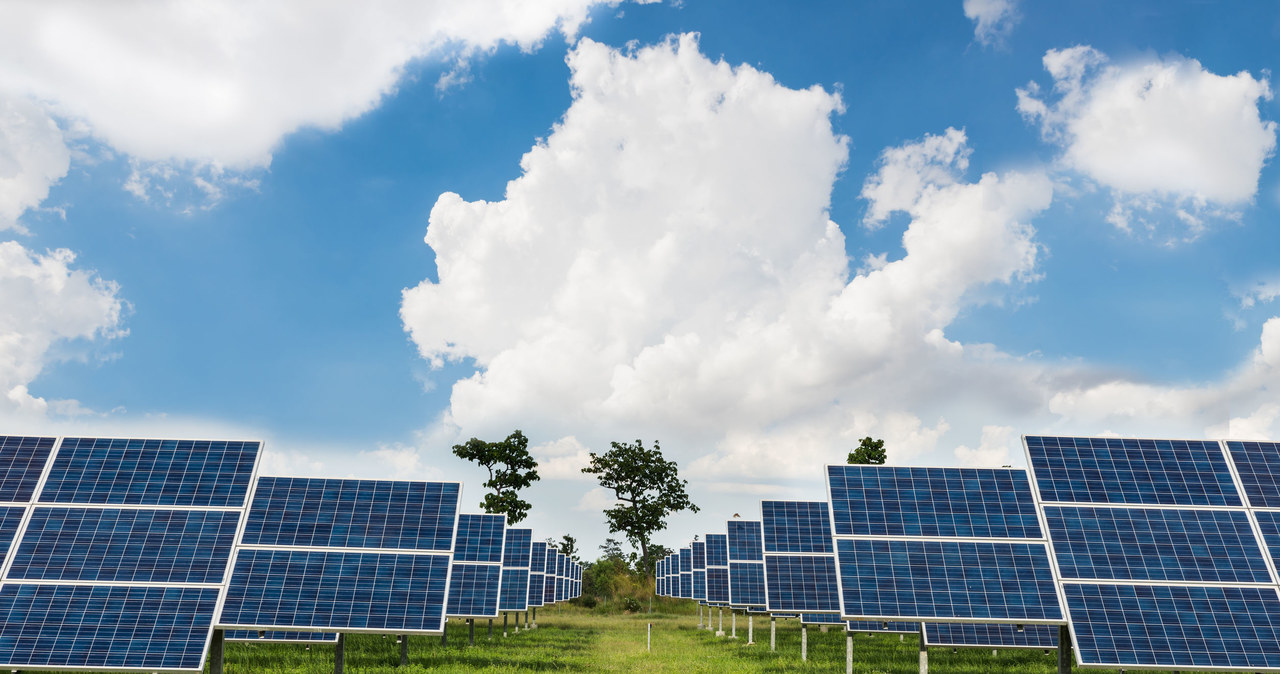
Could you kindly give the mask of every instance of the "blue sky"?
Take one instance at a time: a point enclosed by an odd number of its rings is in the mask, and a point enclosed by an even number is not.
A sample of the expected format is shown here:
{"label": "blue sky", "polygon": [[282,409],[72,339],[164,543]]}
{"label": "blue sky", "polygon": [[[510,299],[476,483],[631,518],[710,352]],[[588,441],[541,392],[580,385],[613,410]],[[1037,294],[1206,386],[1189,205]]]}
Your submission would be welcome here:
{"label": "blue sky", "polygon": [[[10,432],[265,438],[271,473],[460,479],[476,484],[483,476],[448,453],[452,443],[524,429],[544,466],[532,525],[552,536],[574,530],[593,546],[606,535],[598,512],[610,499],[576,471],[611,440],[659,440],[689,478],[701,521],[746,510],[761,498],[815,495],[824,463],[840,461],[862,435],[886,438],[891,462],[921,465],[1022,464],[1021,433],[1275,438],[1280,424],[1279,175],[1274,160],[1280,105],[1272,93],[1280,10],[1267,3],[773,2],[600,3],[571,1],[411,3],[360,15],[304,3],[244,14],[221,4],[137,8],[59,3],[10,3],[0,24],[0,250],[0,414]],[[684,537],[694,518],[676,518],[672,541]]]}

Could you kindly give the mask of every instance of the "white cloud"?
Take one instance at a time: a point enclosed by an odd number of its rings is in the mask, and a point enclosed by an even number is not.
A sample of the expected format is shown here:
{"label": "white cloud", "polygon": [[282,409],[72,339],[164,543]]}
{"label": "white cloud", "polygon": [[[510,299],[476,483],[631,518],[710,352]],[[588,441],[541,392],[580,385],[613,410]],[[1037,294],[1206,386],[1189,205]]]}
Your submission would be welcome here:
{"label": "white cloud", "polygon": [[394,88],[414,59],[475,53],[511,43],[532,50],[555,29],[573,36],[597,0],[546,0],[403,1],[354,6],[331,0],[297,0],[282,2],[164,0],[146,3],[89,3],[61,1],[8,4],[0,28],[0,91],[47,101],[58,115],[85,121],[97,138],[143,162],[199,161],[234,169],[265,166],[282,136],[302,127],[333,129],[373,108]]}
{"label": "white cloud", "polygon": [[589,449],[571,435],[532,447],[530,453],[538,463],[538,472],[541,479],[577,480],[582,481],[594,479],[593,477],[582,473],[582,469],[588,466],[590,461]]}
{"label": "white cloud", "polygon": [[1111,190],[1116,204],[1107,220],[1124,229],[1159,230],[1161,221],[1179,220],[1187,236],[1193,237],[1205,227],[1205,220],[1233,219],[1239,207],[1255,199],[1261,168],[1276,149],[1276,123],[1260,119],[1258,103],[1271,98],[1269,83],[1246,72],[1223,76],[1207,71],[1197,60],[1175,57],[1114,64],[1103,54],[1085,45],[1045,53],[1044,64],[1054,81],[1054,98],[1044,94],[1034,82],[1018,92],[1018,109],[1028,121],[1038,123],[1045,138],[1063,147],[1062,163]]}
{"label": "white cloud", "polygon": [[989,425],[982,428],[981,439],[978,448],[974,449],[961,445],[954,450],[955,457],[961,465],[977,467],[997,467],[1021,462],[1013,458],[1019,446],[1019,436],[1013,427]]}
{"label": "white cloud", "polygon": [[975,39],[982,44],[987,45],[1003,44],[1019,19],[1017,11],[1018,0],[964,0],[963,9],[965,16],[974,22]]}
{"label": "white cloud", "polygon": [[20,232],[26,231],[17,221],[26,210],[36,207],[47,197],[49,188],[67,173],[70,162],[70,152],[55,121],[36,104],[21,97],[6,96],[0,89],[0,231],[14,229]]}
{"label": "white cloud", "polygon": [[596,487],[584,492],[574,509],[579,511],[590,512],[599,512],[615,506],[618,502],[613,492],[602,487]]}
{"label": "white cloud", "polygon": [[78,414],[85,412],[69,401],[48,401],[30,394],[28,386],[55,357],[54,348],[114,339],[126,333],[121,324],[125,303],[119,298],[117,285],[99,278],[91,272],[72,268],[75,257],[69,250],[60,249],[41,254],[30,251],[15,241],[0,242],[0,391],[4,397],[0,402],[0,413],[10,413],[22,417],[42,416],[53,407],[55,412]]}

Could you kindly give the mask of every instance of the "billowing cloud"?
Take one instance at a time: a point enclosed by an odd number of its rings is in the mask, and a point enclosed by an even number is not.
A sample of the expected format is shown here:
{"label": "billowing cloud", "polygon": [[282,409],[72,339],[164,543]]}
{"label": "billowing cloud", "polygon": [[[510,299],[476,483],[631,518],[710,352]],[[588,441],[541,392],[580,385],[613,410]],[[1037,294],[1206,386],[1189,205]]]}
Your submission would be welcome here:
{"label": "billowing cloud", "polygon": [[963,132],[955,129],[886,151],[865,192],[875,213],[904,212],[911,221],[903,235],[904,256],[850,278],[844,237],[826,213],[832,185],[844,165],[848,141],[831,130],[831,116],[843,109],[839,97],[820,89],[790,90],[756,69],[711,61],[699,53],[693,36],[625,53],[585,39],[569,56],[575,100],[554,132],[522,159],[522,172],[499,202],[468,202],[456,194],[442,194],[432,211],[426,240],[436,252],[439,278],[405,291],[401,317],[424,358],[434,363],[471,358],[480,373],[454,384],[448,421],[464,435],[495,435],[518,425],[533,437],[573,437],[587,447],[603,449],[607,440],[659,435],[665,448],[701,476],[810,476],[816,463],[840,459],[864,434],[887,438],[898,462],[929,455],[952,425],[927,400],[951,396],[989,356],[945,339],[944,330],[964,308],[1000,295],[987,290],[1033,280],[1039,250],[1029,220],[1051,202],[1052,184],[1040,173],[988,174],[969,182],[962,173],[969,149]]}
{"label": "billowing cloud", "polygon": [[55,347],[112,339],[123,334],[121,322],[125,306],[114,283],[102,280],[91,272],[73,268],[74,255],[63,248],[42,255],[28,250],[15,241],[0,242],[0,395],[0,415],[38,417],[47,413],[52,405],[56,411],[77,412],[77,405],[68,401],[50,401],[31,395],[28,386],[55,357]]}
{"label": "billowing cloud", "polygon": [[1084,45],[1045,53],[1044,66],[1054,80],[1052,97],[1033,83],[1018,91],[1018,108],[1027,120],[1038,124],[1045,138],[1063,147],[1063,163],[1113,192],[1116,205],[1108,219],[1121,228],[1154,227],[1171,214],[1192,237],[1204,228],[1207,220],[1234,217],[1235,209],[1254,200],[1261,169],[1276,147],[1276,122],[1261,120],[1258,104],[1272,96],[1268,81],[1245,72],[1224,76],[1207,71],[1197,60],[1175,57],[1142,60],[1124,64],[1111,63],[1104,54]]}
{"label": "billowing cloud", "polygon": [[36,207],[47,197],[50,187],[67,173],[70,162],[70,155],[56,122],[38,105],[24,98],[7,96],[0,90],[0,231],[11,229],[25,231],[17,220],[26,210]]}
{"label": "billowing cloud", "polygon": [[963,9],[965,16],[974,22],[975,39],[980,43],[986,45],[1001,44],[1010,34],[1018,19],[1017,6],[1019,0],[964,0]]}

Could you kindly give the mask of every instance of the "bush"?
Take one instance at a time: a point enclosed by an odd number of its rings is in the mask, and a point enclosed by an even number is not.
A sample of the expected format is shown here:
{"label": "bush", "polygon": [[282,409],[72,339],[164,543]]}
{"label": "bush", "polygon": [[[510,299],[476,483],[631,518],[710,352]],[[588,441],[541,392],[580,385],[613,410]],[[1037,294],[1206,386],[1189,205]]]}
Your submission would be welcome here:
{"label": "bush", "polygon": [[596,608],[597,602],[595,597],[590,595],[583,595],[575,600],[576,603],[588,609]]}
{"label": "bush", "polygon": [[634,613],[642,611],[642,605],[635,597],[624,597],[621,602],[623,610]]}

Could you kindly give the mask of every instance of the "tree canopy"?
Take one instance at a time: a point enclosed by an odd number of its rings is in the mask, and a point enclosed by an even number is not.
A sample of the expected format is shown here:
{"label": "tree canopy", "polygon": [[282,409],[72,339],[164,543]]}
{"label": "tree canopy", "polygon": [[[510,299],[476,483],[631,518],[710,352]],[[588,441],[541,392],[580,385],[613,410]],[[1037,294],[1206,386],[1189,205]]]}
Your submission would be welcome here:
{"label": "tree canopy", "polygon": [[576,561],[580,561],[578,557],[577,541],[575,537],[565,534],[562,538],[560,545],[558,547],[559,551],[571,560]]}
{"label": "tree canopy", "polygon": [[490,476],[483,486],[489,490],[480,505],[487,514],[507,514],[508,525],[516,524],[526,517],[531,507],[530,503],[520,498],[519,491],[529,486],[540,478],[536,470],[537,464],[528,451],[528,440],[518,428],[504,440],[497,442],[486,442],[473,437],[465,443],[453,446],[452,451],[457,457],[485,466]]}
{"label": "tree canopy", "polygon": [[614,492],[619,504],[604,511],[611,533],[622,533],[642,553],[637,567],[651,573],[650,542],[653,534],[665,528],[669,514],[686,510],[698,512],[699,508],[691,502],[686,492],[687,482],[679,479],[677,463],[664,459],[658,442],[654,441],[652,449],[646,449],[639,438],[634,444],[613,442],[610,450],[601,455],[591,452],[589,465],[582,472],[596,475],[601,486]]}
{"label": "tree canopy", "polygon": [[847,464],[865,464],[880,465],[886,462],[886,453],[883,439],[874,439],[869,436],[861,440],[859,446],[849,453],[847,459]]}

